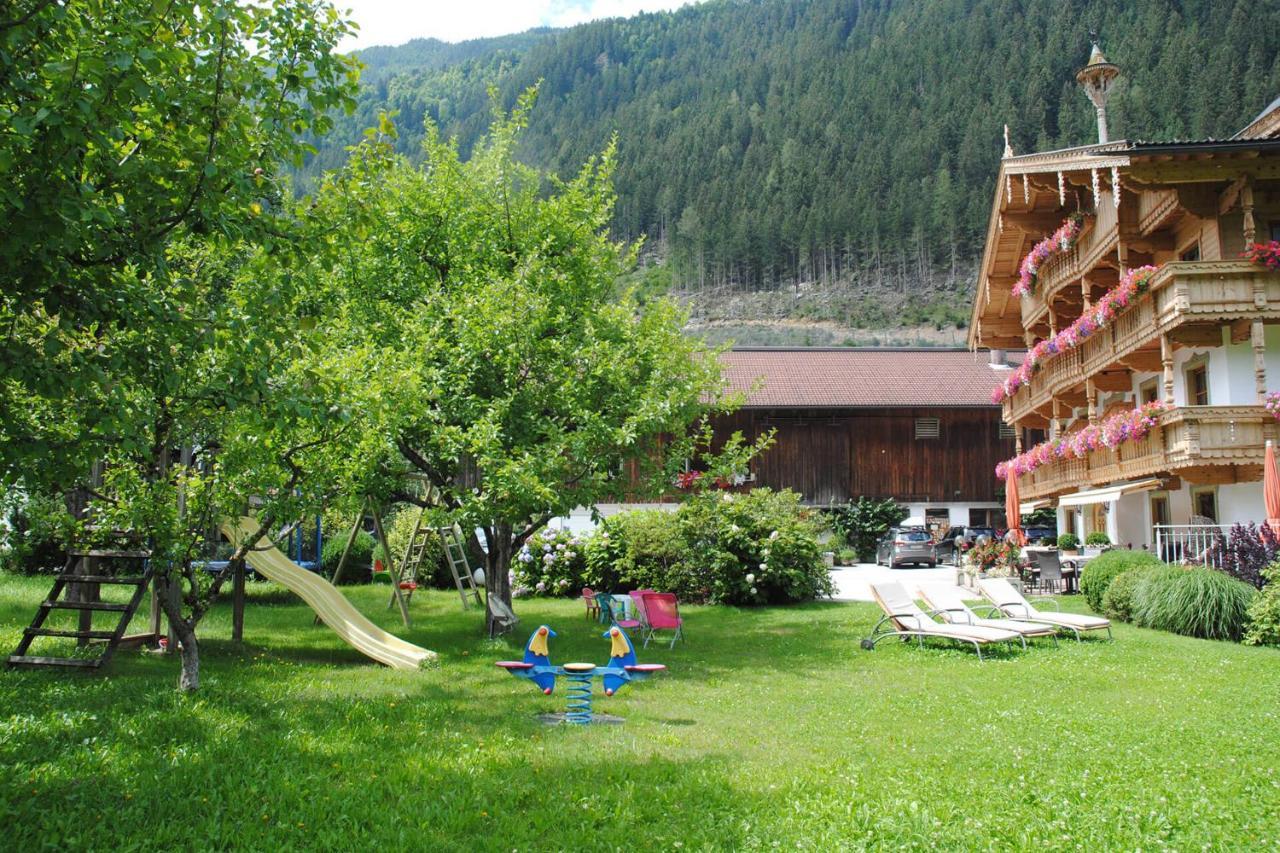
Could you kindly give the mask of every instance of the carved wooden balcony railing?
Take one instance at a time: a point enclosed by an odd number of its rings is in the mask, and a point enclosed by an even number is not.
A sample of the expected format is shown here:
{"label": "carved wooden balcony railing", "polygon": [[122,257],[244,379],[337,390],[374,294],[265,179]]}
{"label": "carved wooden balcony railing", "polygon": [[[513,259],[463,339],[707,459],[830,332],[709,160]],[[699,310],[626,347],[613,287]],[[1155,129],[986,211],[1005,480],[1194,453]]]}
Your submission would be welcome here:
{"label": "carved wooden balcony railing", "polygon": [[1116,249],[1118,214],[1113,204],[1102,204],[1096,216],[1089,217],[1075,246],[1047,262],[1039,273],[1035,291],[1021,299],[1021,315],[1024,328],[1030,328],[1038,323],[1047,322],[1048,306],[1066,289],[1078,289],[1080,278],[1092,270],[1106,254]]}
{"label": "carved wooden balcony railing", "polygon": [[1020,477],[1020,498],[1025,501],[1045,498],[1120,481],[1165,474],[1179,476],[1191,483],[1225,483],[1261,479],[1265,440],[1277,436],[1277,422],[1261,405],[1253,406],[1204,406],[1175,408],[1161,414],[1157,425],[1143,439],[1124,443],[1116,448],[1093,451],[1082,459],[1057,460]]}
{"label": "carved wooden balcony railing", "polygon": [[1280,320],[1280,274],[1243,260],[1168,263],[1154,276],[1147,290],[1108,326],[1096,332],[1076,348],[1045,359],[1031,381],[1004,402],[1004,419],[1016,424],[1032,416],[1036,421],[1049,416],[1053,397],[1068,398],[1067,405],[1079,405],[1085,380],[1108,371],[1131,369],[1123,362],[1143,360],[1153,369],[1161,334],[1173,333],[1186,324],[1219,324],[1241,319]]}

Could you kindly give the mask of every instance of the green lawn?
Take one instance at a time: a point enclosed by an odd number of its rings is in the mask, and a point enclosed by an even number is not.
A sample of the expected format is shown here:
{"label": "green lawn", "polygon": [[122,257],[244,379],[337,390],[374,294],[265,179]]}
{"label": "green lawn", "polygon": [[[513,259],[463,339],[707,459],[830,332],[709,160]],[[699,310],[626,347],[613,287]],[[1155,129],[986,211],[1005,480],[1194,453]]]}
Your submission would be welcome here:
{"label": "green lawn", "polygon": [[[494,659],[517,656],[529,631],[544,620],[557,630],[553,660],[605,660],[608,644],[574,601],[519,602],[524,624],[511,642],[492,644],[479,635],[479,615],[461,612],[456,595],[431,593],[414,598],[415,627],[402,636],[442,653],[442,666],[422,673],[393,672],[367,662],[312,622],[306,606],[274,587],[253,585],[243,647],[229,642],[229,608],[216,609],[204,627],[202,692],[192,699],[175,694],[176,661],[122,651],[106,677],[0,671],[0,818],[6,849],[267,848],[483,849],[857,847],[1066,849],[1137,848],[1276,849],[1280,837],[1280,654],[1118,626],[1115,642],[1045,644],[978,663],[971,651],[883,643],[872,653],[857,646],[877,615],[870,605],[821,604],[773,609],[686,608],[689,644],[640,652],[642,661],[668,663],[670,672],[595,704],[628,720],[623,726],[543,727],[534,715],[563,708],[563,691],[548,698],[491,666]],[[0,648],[11,650],[48,582],[0,575]],[[390,628],[397,623],[380,587],[347,590],[361,607]]]}

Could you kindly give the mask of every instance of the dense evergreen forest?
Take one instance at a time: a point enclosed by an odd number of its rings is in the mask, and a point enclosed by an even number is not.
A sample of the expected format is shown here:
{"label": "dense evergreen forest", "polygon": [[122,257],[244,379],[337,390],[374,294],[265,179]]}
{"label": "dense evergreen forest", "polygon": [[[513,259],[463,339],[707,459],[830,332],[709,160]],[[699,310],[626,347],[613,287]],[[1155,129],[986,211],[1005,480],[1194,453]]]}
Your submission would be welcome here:
{"label": "dense evergreen forest", "polygon": [[685,9],[453,45],[429,40],[364,51],[365,83],[358,112],[347,118],[303,171],[300,186],[342,161],[344,150],[384,110],[397,110],[401,151],[417,152],[428,117],[466,153],[491,121],[490,86],[506,108],[521,90],[541,81],[540,97],[520,156],[536,165],[569,174],[617,132],[620,145],[616,233],[627,240],[643,236],[678,289],[697,293],[822,291],[824,309],[799,312],[859,327],[962,322],[1007,122],[1015,152],[1083,144],[1096,139],[1092,109],[1073,81],[1074,71],[1087,59],[1090,27],[1099,27],[1104,50],[1124,71],[1110,109],[1112,138],[1151,139],[1223,137],[1239,129],[1280,92],[1280,3],[1233,0],[714,0]]}

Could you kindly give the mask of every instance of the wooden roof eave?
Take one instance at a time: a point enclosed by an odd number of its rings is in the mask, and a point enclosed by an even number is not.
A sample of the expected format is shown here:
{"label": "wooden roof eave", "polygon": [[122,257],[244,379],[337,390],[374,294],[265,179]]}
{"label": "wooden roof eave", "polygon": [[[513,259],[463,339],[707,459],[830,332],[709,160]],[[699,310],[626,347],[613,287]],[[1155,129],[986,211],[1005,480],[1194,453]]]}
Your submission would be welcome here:
{"label": "wooden roof eave", "polygon": [[1125,139],[1114,142],[1010,157],[1002,159],[998,172],[984,250],[971,315],[967,341],[969,348],[975,350],[984,345],[980,328],[984,316],[991,303],[990,280],[996,260],[1000,218],[1005,212],[1005,185],[1008,177],[1061,172],[1076,172],[1128,167],[1130,160],[1126,150],[1131,146]]}

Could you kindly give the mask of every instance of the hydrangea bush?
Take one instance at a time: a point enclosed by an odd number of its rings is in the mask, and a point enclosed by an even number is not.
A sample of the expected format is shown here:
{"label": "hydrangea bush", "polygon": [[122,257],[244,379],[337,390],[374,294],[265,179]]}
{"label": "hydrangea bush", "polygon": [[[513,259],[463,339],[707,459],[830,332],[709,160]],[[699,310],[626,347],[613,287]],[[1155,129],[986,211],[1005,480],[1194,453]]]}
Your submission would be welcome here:
{"label": "hydrangea bush", "polygon": [[644,510],[620,514],[605,520],[588,548],[588,584],[609,590],[649,588],[676,593],[682,600],[739,605],[767,604],[803,601],[832,594],[833,588],[818,542],[820,526],[812,511],[802,506],[796,493],[759,488],[747,493],[707,492],[693,496],[673,512]]}
{"label": "hydrangea bush", "polygon": [[513,597],[537,596],[573,596],[581,594],[586,572],[585,541],[576,534],[561,530],[542,530],[529,539],[518,553],[514,562]]}

